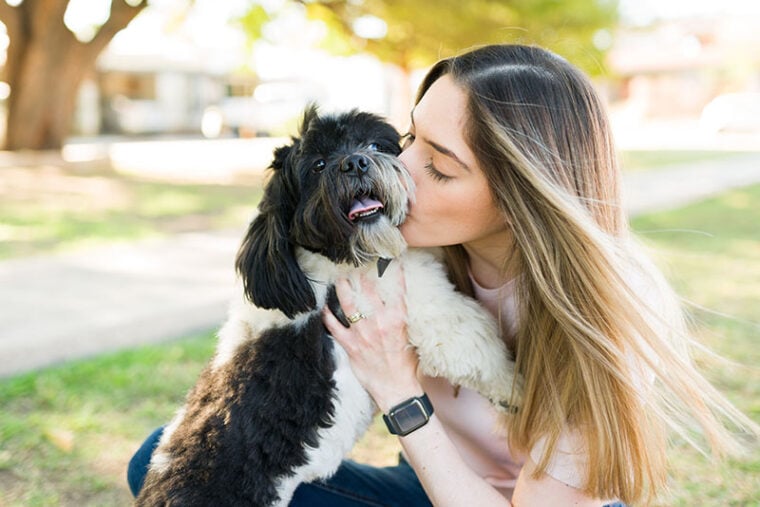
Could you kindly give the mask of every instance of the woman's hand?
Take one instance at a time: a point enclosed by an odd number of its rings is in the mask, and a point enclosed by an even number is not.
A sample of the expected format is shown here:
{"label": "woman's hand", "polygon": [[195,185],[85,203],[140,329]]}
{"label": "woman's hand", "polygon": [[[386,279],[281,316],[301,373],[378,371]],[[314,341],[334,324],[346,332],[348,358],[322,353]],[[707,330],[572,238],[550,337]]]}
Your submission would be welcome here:
{"label": "woman's hand", "polygon": [[[330,333],[347,352],[354,372],[360,382],[368,391],[382,412],[386,413],[391,407],[411,397],[421,395],[423,391],[416,377],[418,360],[415,350],[409,345],[406,327],[406,307],[404,297],[391,301],[382,301],[375,289],[374,282],[364,275],[353,286],[347,279],[341,279],[336,282],[336,292],[344,313],[348,316],[360,313],[365,316],[346,329],[325,305],[323,313],[323,321]],[[394,277],[396,283],[405,288],[404,274],[400,266],[390,266],[384,276]]]}

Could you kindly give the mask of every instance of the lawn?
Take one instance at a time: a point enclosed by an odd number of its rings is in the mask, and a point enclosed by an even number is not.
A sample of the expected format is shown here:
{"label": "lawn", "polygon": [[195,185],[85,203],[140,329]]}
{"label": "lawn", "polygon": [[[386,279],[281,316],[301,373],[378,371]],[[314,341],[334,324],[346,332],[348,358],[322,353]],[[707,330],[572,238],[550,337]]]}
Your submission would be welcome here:
{"label": "lawn", "polygon": [[125,241],[184,232],[235,227],[243,227],[255,208],[261,195],[261,177],[251,177],[233,184],[185,184],[155,181],[115,172],[106,161],[89,166],[84,170],[72,164],[61,163],[0,168],[0,259],[61,251],[106,242]]}
{"label": "lawn", "polygon": [[670,150],[666,151],[660,150],[632,150],[621,152],[620,157],[621,167],[626,171],[636,171],[657,169],[667,166],[681,165],[705,161],[725,159],[727,158],[746,155],[746,152],[717,151],[703,150]]}
{"label": "lawn", "polygon": [[[215,337],[212,332],[161,345],[140,348],[56,367],[0,381],[0,506],[95,505],[130,505],[124,474],[128,459],[145,436],[157,426],[166,422],[181,403],[185,393],[213,351]],[[756,311],[760,304],[760,229],[756,226],[760,211],[760,186],[734,191],[678,210],[639,217],[632,223],[636,231],[656,250],[671,279],[688,300],[702,341],[735,364],[706,364],[711,379],[744,411],[760,422],[760,349],[756,346],[760,328]],[[672,449],[672,494],[661,505],[760,506],[760,457],[757,450],[747,459],[718,464],[680,445]],[[379,422],[354,451],[355,458],[377,464],[393,463],[398,447]],[[159,184],[128,180],[120,182],[133,196],[142,195],[157,203],[150,197],[173,191],[175,186],[151,187]],[[232,199],[236,191],[226,187],[186,188],[175,201],[194,201],[189,196],[215,188],[221,193],[203,202]],[[195,208],[199,216],[225,216],[222,204]],[[255,188],[243,188],[233,206],[248,208]],[[48,247],[41,242],[28,246],[39,253]],[[3,199],[0,217],[4,220],[8,209]],[[166,234],[161,228],[145,234]],[[166,215],[179,219],[180,211]]]}
{"label": "lawn", "polygon": [[[760,186],[727,192],[718,197],[677,210],[643,216],[634,220],[633,227],[656,251],[671,280],[686,300],[699,340],[728,360],[724,362],[702,361],[712,381],[742,410],[760,424],[760,350],[758,343],[760,324],[758,310],[760,303]],[[760,506],[760,451],[756,446],[748,459],[716,464],[683,445],[674,448],[671,453],[673,464],[673,497],[662,505],[685,506]]]}

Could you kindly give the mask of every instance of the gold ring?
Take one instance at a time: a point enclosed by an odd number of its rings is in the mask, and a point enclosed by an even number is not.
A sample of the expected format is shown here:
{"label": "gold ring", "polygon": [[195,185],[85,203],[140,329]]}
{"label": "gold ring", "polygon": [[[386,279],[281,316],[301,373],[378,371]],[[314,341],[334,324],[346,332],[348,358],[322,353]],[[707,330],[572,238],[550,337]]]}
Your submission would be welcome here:
{"label": "gold ring", "polygon": [[351,315],[347,317],[348,321],[352,324],[353,324],[366,317],[363,313],[360,312],[356,312]]}

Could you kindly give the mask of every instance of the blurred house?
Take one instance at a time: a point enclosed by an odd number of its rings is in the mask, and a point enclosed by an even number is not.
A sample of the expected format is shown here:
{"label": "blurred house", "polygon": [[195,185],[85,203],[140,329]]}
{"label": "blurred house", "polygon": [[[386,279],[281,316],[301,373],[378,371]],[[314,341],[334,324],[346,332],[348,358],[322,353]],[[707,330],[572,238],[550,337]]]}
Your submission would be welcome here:
{"label": "blurred house", "polygon": [[95,75],[83,86],[80,96],[80,110],[77,118],[79,130],[89,134],[103,133],[110,134],[199,133],[205,108],[221,100],[225,93],[225,75],[208,70],[199,62],[186,62],[175,59],[169,59],[159,54],[134,56],[116,55],[107,51],[98,60]]}
{"label": "blurred house", "polygon": [[[338,58],[303,44],[277,46],[265,43],[258,45],[253,55],[246,53],[242,42],[234,51],[227,48],[202,48],[178,34],[157,35],[154,44],[111,44],[98,59],[95,73],[81,88],[74,135],[142,135],[165,134],[174,135],[237,136],[282,135],[291,133],[307,104],[315,101],[325,110],[359,107],[390,115],[394,109],[392,95],[410,95],[396,92],[402,86],[398,72],[367,54]],[[362,76],[361,83],[344,78],[348,75]],[[408,105],[404,102],[404,121],[408,120]],[[135,37],[129,26],[124,32],[131,38]]]}
{"label": "blurred house", "polygon": [[[741,98],[733,100],[720,100],[718,107],[722,107],[730,116],[731,103],[746,104],[760,103],[760,21],[757,17],[734,14],[711,18],[690,18],[666,20],[645,28],[620,28],[608,57],[608,65],[614,77],[609,84],[608,93],[615,114],[630,121],[679,117],[699,117],[711,101],[726,94],[740,94]],[[760,117],[756,126],[760,129]]]}
{"label": "blurred house", "polygon": [[99,59],[95,75],[82,87],[76,125],[77,131],[84,134],[151,135],[158,134],[195,135],[202,134],[208,137],[231,136],[253,137],[259,135],[279,134],[299,117],[308,101],[322,101],[325,93],[319,86],[293,77],[265,81],[254,74],[228,69],[222,69],[201,58],[191,61],[154,54],[134,56],[115,55],[107,50]]}

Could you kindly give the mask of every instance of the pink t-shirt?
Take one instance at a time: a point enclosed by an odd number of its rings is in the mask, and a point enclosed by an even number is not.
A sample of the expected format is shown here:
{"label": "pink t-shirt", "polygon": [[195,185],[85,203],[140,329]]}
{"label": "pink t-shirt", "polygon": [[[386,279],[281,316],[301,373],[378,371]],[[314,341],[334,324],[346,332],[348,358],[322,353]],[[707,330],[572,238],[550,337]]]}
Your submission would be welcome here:
{"label": "pink t-shirt", "polygon": [[[441,378],[421,377],[421,384],[435,408],[435,413],[441,422],[447,434],[467,464],[479,475],[496,488],[507,498],[511,498],[518,475],[527,457],[512,455],[508,449],[506,434],[497,427],[497,414],[488,401],[474,391],[462,387],[457,391],[449,382]],[[480,303],[499,319],[504,337],[508,344],[514,340],[517,325],[514,292],[514,280],[497,289],[487,289],[479,286],[471,276],[476,297]],[[560,440],[557,450],[550,463],[546,473],[559,480],[576,488],[581,486],[584,454],[577,444],[578,440],[568,431]],[[534,463],[540,459],[543,441],[530,452]]]}

